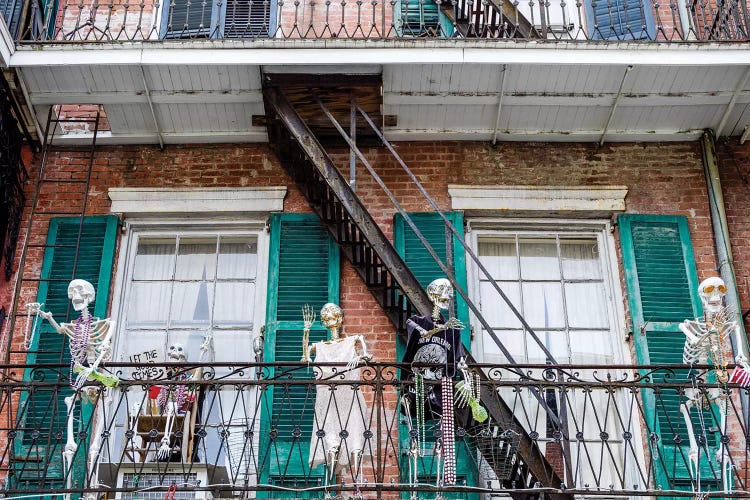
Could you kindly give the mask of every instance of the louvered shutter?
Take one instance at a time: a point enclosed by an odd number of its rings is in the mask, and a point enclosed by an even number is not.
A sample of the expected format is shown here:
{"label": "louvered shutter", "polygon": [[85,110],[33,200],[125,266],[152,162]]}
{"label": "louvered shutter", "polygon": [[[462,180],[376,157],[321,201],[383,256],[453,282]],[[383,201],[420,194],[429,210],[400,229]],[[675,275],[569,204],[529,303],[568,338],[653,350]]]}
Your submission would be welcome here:
{"label": "louvered shutter", "polygon": [[23,2],[20,0],[0,0],[0,11],[5,21],[11,35],[14,39],[16,37],[19,26],[20,18],[23,6]]}
{"label": "louvered shutter", "polygon": [[640,40],[645,39],[654,40],[656,35],[651,2],[647,0],[589,0],[586,5],[587,19],[589,26],[589,36],[594,39],[625,40]]}
{"label": "louvered shutter", "polygon": [[[57,322],[75,321],[77,314],[70,305],[67,289],[70,280],[76,278],[88,280],[96,289],[96,299],[89,309],[95,317],[106,318],[117,233],[117,217],[112,216],[85,217],[83,222],[80,243],[77,247],[80,218],[53,218],[50,222],[39,287],[36,300],[44,305],[44,309],[52,313]],[[19,487],[37,488],[42,487],[59,487],[65,484],[61,456],[66,438],[67,409],[63,399],[72,394],[72,390],[64,386],[63,390],[39,388],[21,396],[18,418],[22,426],[21,435],[16,439],[15,455],[18,460],[14,466]],[[27,364],[68,363],[70,359],[67,338],[57,333],[45,320],[39,324],[27,356]],[[68,370],[26,370],[26,380],[67,381]],[[88,429],[92,408],[87,404],[81,408],[80,400],[74,409],[81,429]],[[79,445],[73,477],[75,481],[82,480],[86,446]],[[73,270],[77,252],[78,262]]]}
{"label": "louvered shutter", "polygon": [[209,37],[214,31],[216,24],[215,20],[218,16],[218,7],[213,0],[168,0],[162,12],[162,22],[161,31],[163,38],[202,38]]}
{"label": "louvered shutter", "polygon": [[[630,310],[638,364],[681,364],[685,339],[678,326],[683,320],[702,316],[702,308],[697,293],[698,280],[686,217],[622,214],[618,219]],[[690,475],[687,463],[689,444],[684,418],[680,412],[680,405],[684,398],[678,391],[667,389],[657,395],[650,391],[643,392],[647,428],[659,437],[651,452],[654,457],[657,485],[665,489],[691,489]],[[704,487],[711,485],[717,470],[708,463],[705,450],[701,450],[701,480]],[[694,409],[691,416],[697,437],[701,431],[701,418]],[[715,421],[709,409],[702,416],[707,427],[715,426]],[[666,382],[665,373],[657,371],[649,376],[656,383]],[[688,369],[676,371],[676,380],[683,382],[688,380]],[[710,431],[706,437],[711,450],[716,444],[716,435]],[[668,382],[675,382],[675,378],[669,378]]]}
{"label": "louvered shutter", "polygon": [[276,30],[276,0],[227,0],[225,10],[223,25],[223,38],[265,38],[272,37]]}
{"label": "louvered shutter", "polygon": [[[339,250],[315,214],[273,214],[271,221],[271,243],[269,263],[268,300],[265,340],[265,362],[300,362],[303,331],[302,308],[306,303],[316,311],[316,320],[310,332],[310,343],[327,338],[327,331],[319,321],[319,311],[326,302],[339,303]],[[267,410],[263,408],[263,438],[267,442],[260,449],[270,449],[263,475],[269,483],[289,487],[309,487],[322,485],[323,465],[311,471],[308,465],[309,449],[314,419],[315,385],[274,386],[265,396],[271,403],[270,419]],[[291,370],[288,377],[295,379],[315,378],[311,368]],[[301,496],[296,493],[285,496]]]}
{"label": "louvered shutter", "polygon": [[[425,289],[433,279],[446,277],[412,229],[400,214],[396,214],[394,221],[394,235],[395,247],[419,282]],[[437,213],[410,213],[409,216],[443,262],[447,262],[447,243],[452,240],[453,256],[453,270],[458,283],[466,291],[466,277],[465,253],[460,243],[451,233],[447,238],[447,226]],[[456,445],[457,465],[457,485],[476,485],[478,466],[475,452],[467,437],[457,437]],[[429,428],[426,437],[427,454],[419,460],[419,481],[435,485],[438,463],[432,453],[434,439],[434,431],[438,429],[438,421],[427,422]],[[408,430],[400,420],[399,431],[402,460],[401,472],[406,475],[409,469],[405,453],[409,448],[410,440]],[[455,297],[456,317],[466,325],[469,324],[468,305],[456,292]],[[463,238],[463,212],[450,212],[444,213]],[[464,493],[443,493],[444,498],[476,499],[479,495]],[[470,344],[470,332],[468,326],[462,333],[462,340],[467,351]],[[397,357],[400,361],[404,349],[403,342],[399,340],[397,344]],[[420,492],[420,498],[433,498],[434,494],[430,495]],[[403,493],[402,498],[408,498],[408,493]]]}

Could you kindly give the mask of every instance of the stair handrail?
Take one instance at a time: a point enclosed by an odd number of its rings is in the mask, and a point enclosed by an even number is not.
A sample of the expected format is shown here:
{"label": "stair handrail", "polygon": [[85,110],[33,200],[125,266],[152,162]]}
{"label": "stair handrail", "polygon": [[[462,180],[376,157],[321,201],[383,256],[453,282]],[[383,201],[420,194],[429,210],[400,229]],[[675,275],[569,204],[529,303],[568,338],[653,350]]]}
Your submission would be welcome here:
{"label": "stair handrail", "polygon": [[[444,264],[431,245],[424,237],[408,214],[403,208],[364,155],[354,143],[325,105],[317,94],[313,92],[313,97],[325,114],[365,167],[376,182],[383,190],[428,252],[459,294],[465,301],[482,325],[488,332],[498,347],[511,364],[518,364],[513,357],[495,333],[474,303],[458,283],[453,272]],[[557,428],[564,434],[566,444],[569,436],[567,425],[563,425],[561,420],[567,422],[567,412],[564,398],[561,398],[560,418],[536,390],[531,390],[533,394]],[[543,346],[544,350],[548,353],[553,365],[557,363],[547,349]],[[467,357],[470,363],[475,361],[470,353]],[[569,461],[565,460],[566,468],[570,467]],[[558,378],[562,381],[563,374],[559,373]],[[355,101],[354,105],[362,112]],[[527,324],[522,317],[523,324]],[[451,226],[455,233],[455,227]],[[573,474],[569,469],[568,473]]]}

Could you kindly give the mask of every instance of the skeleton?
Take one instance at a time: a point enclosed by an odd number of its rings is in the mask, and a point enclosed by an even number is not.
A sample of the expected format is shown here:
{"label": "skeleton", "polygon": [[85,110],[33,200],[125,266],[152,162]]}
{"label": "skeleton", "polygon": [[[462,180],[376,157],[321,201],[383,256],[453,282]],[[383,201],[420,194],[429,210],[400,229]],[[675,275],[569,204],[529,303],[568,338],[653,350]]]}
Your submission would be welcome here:
{"label": "skeleton", "polygon": [[452,329],[462,330],[464,326],[462,322],[452,316],[443,324],[439,323],[441,319],[440,310],[449,310],[450,303],[454,296],[453,286],[448,279],[440,278],[433,281],[428,285],[427,292],[430,299],[433,303],[432,319],[435,325],[434,329],[422,334],[422,336],[430,336],[441,331]]}
{"label": "skeleton", "polygon": [[[320,311],[320,320],[330,333],[330,340],[323,342],[327,344],[342,342],[346,337],[340,335],[344,315],[342,310],[338,305],[331,303],[326,303]],[[303,335],[303,351],[302,362],[311,362],[310,355],[316,355],[316,344],[309,345],[309,331],[315,319],[315,314],[309,306],[305,305],[302,310],[304,330]],[[358,367],[360,363],[370,361],[373,357],[368,351],[363,337],[359,335],[355,339],[354,343],[355,355],[348,361],[345,370],[349,371]],[[325,460],[328,472],[326,476],[326,486],[332,484],[335,474],[341,470],[343,466],[339,464],[340,460],[340,451],[339,446],[331,446],[326,452]],[[349,450],[348,463],[352,465],[353,476],[358,484],[363,453],[362,449]],[[330,497],[330,493],[326,492],[326,498]]]}
{"label": "skeleton", "polygon": [[[162,412],[166,414],[165,429],[157,454],[157,460],[165,460],[169,458],[173,450],[171,446],[172,433],[176,417],[182,410],[187,395],[185,386],[169,386],[167,387],[162,387],[159,397],[160,402],[162,402]],[[187,357],[184,349],[182,345],[178,343],[173,343],[169,348],[166,357],[166,362],[176,362],[183,363],[187,362]],[[207,350],[211,340],[207,338],[200,347]]]}
{"label": "skeleton", "polygon": [[[685,320],[679,327],[686,337],[682,360],[687,364],[706,364],[710,361],[714,365],[718,382],[724,383],[728,382],[727,366],[728,360],[725,354],[726,340],[731,337],[735,346],[742,346],[739,325],[731,319],[731,312],[724,306],[724,297],[727,291],[724,281],[717,277],[711,277],[700,283],[698,290],[705,313],[704,317],[693,320]],[[690,448],[688,455],[693,477],[699,478],[698,447],[689,411],[694,407],[700,412],[710,404],[716,404],[719,410],[722,434],[726,433],[726,392],[720,388],[713,388],[703,391],[696,387],[685,390],[686,399],[681,405],[680,410],[685,420],[689,438]],[[732,483],[732,468],[728,452],[723,442],[716,451],[716,459],[721,465],[725,491],[731,491]],[[740,353],[735,358],[736,364],[750,372],[750,368],[744,355]]]}
{"label": "skeleton", "polygon": [[[99,396],[100,390],[96,387],[83,387],[87,380],[97,381],[108,387],[116,387],[119,383],[119,379],[112,375],[102,373],[98,371],[101,363],[111,359],[111,345],[116,323],[109,318],[101,319],[92,317],[88,307],[95,297],[95,291],[90,282],[76,278],[68,284],[68,296],[75,311],[80,312],[80,316],[75,323],[57,323],[51,312],[43,311],[40,303],[31,303],[26,306],[29,313],[35,313],[48,321],[57,333],[68,337],[71,354],[71,385],[76,392],[72,395],[65,398],[67,409],[67,438],[63,453],[63,461],[69,487],[72,480],[72,462],[78,447],[74,438],[74,407],[76,399],[80,397],[95,404],[96,419],[93,434],[94,438],[89,450],[88,462],[92,485],[96,486],[98,482],[96,462],[102,447],[102,432],[104,424],[104,407],[107,402],[98,400],[111,398],[109,392],[104,392],[104,398]],[[94,494],[84,496],[85,500],[94,499]],[[76,380],[72,380],[72,373],[78,373]]]}

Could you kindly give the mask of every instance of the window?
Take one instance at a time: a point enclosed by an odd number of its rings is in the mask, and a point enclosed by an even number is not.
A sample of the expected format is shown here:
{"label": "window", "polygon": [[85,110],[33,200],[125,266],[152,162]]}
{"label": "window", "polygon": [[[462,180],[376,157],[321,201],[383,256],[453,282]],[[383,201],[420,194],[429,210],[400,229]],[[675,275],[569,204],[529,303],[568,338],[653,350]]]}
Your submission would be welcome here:
{"label": "window", "polygon": [[[627,348],[618,321],[621,302],[612,258],[613,239],[608,235],[608,222],[585,221],[553,224],[547,221],[492,223],[472,220],[471,243],[491,277],[483,276],[474,264],[469,272],[474,298],[487,322],[518,363],[543,364],[547,361],[543,352],[493,287],[492,280],[501,288],[559,364],[613,365],[625,363]],[[561,392],[551,388],[541,396],[559,417],[562,404],[566,405],[571,463],[570,470],[558,470],[565,483],[598,487],[622,483],[630,486],[641,483],[631,465],[642,450],[623,439],[624,424],[631,435],[639,435],[637,410],[628,404],[626,393],[609,394],[599,390],[587,392],[579,388],[570,388],[561,400]],[[554,427],[532,391],[515,392],[511,387],[500,390],[503,396],[529,432],[538,432],[541,449],[548,458],[559,456],[561,443],[555,439]],[[474,331],[483,333],[475,336],[471,350],[484,362],[507,363],[499,348],[477,320],[473,319]],[[592,371],[575,369],[584,380]],[[541,370],[534,370],[531,377],[541,377]],[[609,436],[606,442],[601,439],[604,432]]]}
{"label": "window", "polygon": [[272,37],[276,30],[276,0],[229,0],[225,2],[209,0],[169,0],[161,11],[161,33],[163,38],[259,38]]}
{"label": "window", "polygon": [[[605,364],[615,362],[617,348],[611,327],[611,308],[608,302],[609,293],[605,281],[605,267],[602,259],[598,235],[591,233],[492,231],[477,235],[477,254],[493,279],[508,297],[560,363]],[[518,362],[545,363],[545,357],[538,345],[526,335],[520,322],[500,297],[487,276],[477,275],[481,312]],[[507,362],[490,336],[486,334],[476,340],[482,344],[473,352],[484,353],[486,362]],[[591,343],[592,337],[600,340]]]}
{"label": "window", "polygon": [[[161,371],[149,369],[149,364],[164,363],[169,346],[180,344],[189,362],[202,362],[204,377],[207,370],[213,370],[212,377],[227,383],[219,388],[203,388],[194,406],[188,409],[196,414],[194,427],[189,429],[182,443],[181,457],[171,460],[197,463],[224,464],[230,481],[238,484],[256,480],[257,432],[252,432],[259,424],[258,390],[255,386],[234,386],[230,382],[254,377],[256,371],[234,369],[253,360],[253,342],[264,322],[268,238],[260,223],[252,226],[227,223],[210,225],[191,222],[189,227],[134,224],[123,247],[120,304],[112,308],[118,320],[115,360],[142,365],[124,373],[124,377],[148,380]],[[119,404],[115,437],[111,442],[110,456],[117,462],[122,456],[135,463],[155,464],[155,444],[149,441],[147,425],[137,424],[135,438],[127,438],[125,430],[133,425],[134,417],[150,422],[154,414],[152,396],[131,388]],[[211,339],[209,351],[202,353],[201,346],[207,339]],[[236,366],[204,367],[214,363],[236,363]],[[205,431],[205,437],[192,439],[201,430]]]}
{"label": "window", "polygon": [[182,344],[190,361],[197,361],[201,358],[200,345],[209,336],[213,337],[213,352],[203,357],[203,361],[247,362],[247,351],[236,349],[237,344],[251,346],[255,324],[260,318],[255,318],[258,263],[258,234],[236,232],[216,233],[178,232],[157,234],[140,233],[136,236],[135,253],[127,282],[127,298],[122,317],[124,327],[120,334],[120,360],[140,363],[161,362],[170,345],[177,343]]}

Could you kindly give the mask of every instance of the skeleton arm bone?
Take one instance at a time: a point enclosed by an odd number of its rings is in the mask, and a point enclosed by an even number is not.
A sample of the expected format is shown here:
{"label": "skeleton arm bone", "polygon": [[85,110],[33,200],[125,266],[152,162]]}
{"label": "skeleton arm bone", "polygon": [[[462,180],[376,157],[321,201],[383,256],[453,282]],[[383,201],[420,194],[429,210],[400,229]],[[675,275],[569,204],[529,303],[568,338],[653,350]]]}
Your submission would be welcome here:
{"label": "skeleton arm bone", "polygon": [[69,332],[59,324],[56,321],[53,317],[53,315],[51,312],[47,312],[41,309],[41,304],[36,303],[32,304],[29,304],[30,308],[30,312],[34,312],[38,313],[41,317],[48,321],[53,328],[60,334],[69,335]]}

